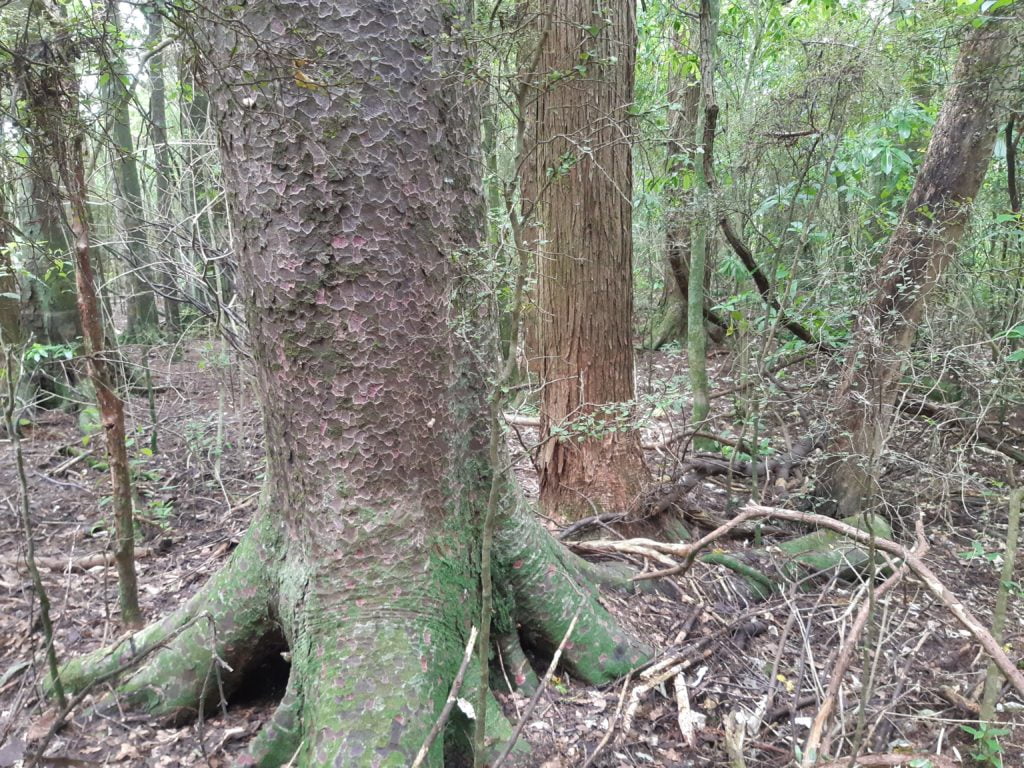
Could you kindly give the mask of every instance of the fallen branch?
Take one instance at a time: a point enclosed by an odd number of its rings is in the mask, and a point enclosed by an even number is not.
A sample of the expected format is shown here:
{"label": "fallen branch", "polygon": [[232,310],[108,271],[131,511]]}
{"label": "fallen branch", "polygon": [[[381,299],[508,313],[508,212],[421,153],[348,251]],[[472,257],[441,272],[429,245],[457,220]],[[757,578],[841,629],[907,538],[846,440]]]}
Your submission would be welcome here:
{"label": "fallen branch", "polygon": [[854,758],[847,757],[819,765],[815,768],[897,768],[916,765],[930,765],[934,768],[958,768],[959,764],[950,759],[939,755],[922,753],[914,754],[888,753],[884,754],[866,755]]}
{"label": "fallen branch", "polygon": [[1024,675],[1009,658],[991,634],[951,591],[946,588],[932,570],[913,552],[891,540],[879,537],[838,520],[820,515],[748,503],[742,508],[737,516],[692,545],[668,543],[640,540],[644,546],[660,553],[684,558],[684,562],[669,569],[637,575],[633,580],[644,580],[674,575],[688,570],[701,550],[736,527],[752,519],[771,518],[812,525],[831,530],[853,540],[903,560],[918,579],[953,615],[979,643],[1006,679],[1020,695],[1024,696]]}
{"label": "fallen branch", "polygon": [[[874,603],[904,579],[909,569],[905,563],[891,576],[874,590],[873,596],[866,597],[860,608],[852,626],[841,647],[833,668],[824,700],[813,721],[804,747],[801,768],[810,768],[816,762],[822,737],[833,711],[843,679],[852,661],[854,652],[871,613]],[[923,524],[919,518],[917,522],[917,544],[914,551],[916,557],[922,557],[929,548],[924,535]]]}
{"label": "fallen branch", "polygon": [[[74,560],[58,557],[35,557],[35,563],[38,567],[55,571],[72,571],[83,572],[98,566],[110,566],[115,563],[114,556],[112,552],[102,552],[84,556]],[[5,556],[0,559],[0,564],[10,567],[25,567],[25,560],[20,556]],[[136,560],[146,558],[153,554],[153,549],[148,547],[140,547],[135,549],[134,555]]]}
{"label": "fallen branch", "polygon": [[977,441],[1002,454],[1020,464],[1024,464],[1024,450],[1016,447],[1011,443],[1000,438],[977,424],[975,420],[967,417],[961,409],[946,407],[927,401],[902,398],[899,405],[901,411],[912,417],[920,416],[941,421],[943,425],[958,428],[969,434],[973,432]]}
{"label": "fallen branch", "polygon": [[504,421],[511,425],[525,427],[539,428],[541,423],[539,416],[531,416],[512,413],[503,413]]}

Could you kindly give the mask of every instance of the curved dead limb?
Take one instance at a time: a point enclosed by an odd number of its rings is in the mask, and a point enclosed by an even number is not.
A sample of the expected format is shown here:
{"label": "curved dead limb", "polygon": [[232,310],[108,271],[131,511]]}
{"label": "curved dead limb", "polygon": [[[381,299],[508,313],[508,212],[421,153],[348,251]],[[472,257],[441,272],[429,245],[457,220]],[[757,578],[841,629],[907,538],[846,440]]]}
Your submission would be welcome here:
{"label": "curved dead limb", "polygon": [[[941,581],[920,557],[900,544],[864,531],[839,520],[821,515],[747,503],[733,519],[693,544],[674,544],[645,540],[642,545],[662,554],[683,558],[683,562],[670,568],[636,576],[636,580],[654,579],[679,574],[689,569],[700,551],[738,526],[750,520],[764,518],[791,521],[815,526],[836,532],[859,543],[872,547],[902,560],[924,586],[936,597],[971,634],[1017,692],[1024,696],[1024,675],[1009,658],[987,629]],[[610,548],[623,546],[625,542],[607,542]],[[588,542],[589,547],[594,548],[602,542]]]}
{"label": "curved dead limb", "polygon": [[[735,231],[729,218],[723,215],[719,220],[719,226],[727,241],[750,275],[764,303],[776,311],[781,325],[802,341],[824,351],[831,351],[830,346],[814,337],[802,324],[788,316],[774,295],[768,280],[756,262],[751,251]],[[714,181],[713,186],[718,184]]]}
{"label": "curved dead limb", "polygon": [[920,765],[930,765],[934,768],[958,768],[959,763],[943,756],[927,753],[911,754],[897,753],[887,753],[885,754],[865,755],[854,758],[845,758],[818,765],[817,768],[897,768],[901,766]]}
{"label": "curved dead limb", "polygon": [[[828,345],[817,339],[801,324],[788,316],[774,295],[768,280],[755,261],[752,253],[733,228],[729,216],[723,213],[719,218],[718,224],[728,242],[750,275],[764,303],[776,311],[781,325],[798,338],[819,349],[828,350]],[[712,148],[719,107],[712,102],[708,105],[705,123],[705,148],[702,167],[708,188],[713,195],[717,195],[722,191],[715,172]]]}
{"label": "curved dead limb", "polygon": [[1007,441],[994,434],[978,424],[977,420],[964,415],[962,409],[921,400],[901,398],[899,402],[900,411],[911,416],[920,416],[941,421],[941,425],[959,428],[969,435],[973,434],[977,441],[1019,463],[1024,465],[1024,451]]}

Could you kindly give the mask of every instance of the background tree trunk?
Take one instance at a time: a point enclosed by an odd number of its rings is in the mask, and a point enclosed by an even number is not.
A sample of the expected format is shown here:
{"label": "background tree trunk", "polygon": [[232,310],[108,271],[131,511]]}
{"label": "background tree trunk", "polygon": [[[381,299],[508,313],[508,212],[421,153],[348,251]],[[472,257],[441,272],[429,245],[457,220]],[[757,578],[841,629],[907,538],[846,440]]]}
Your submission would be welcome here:
{"label": "background tree trunk", "polygon": [[542,369],[542,436],[545,440],[539,457],[541,502],[548,514],[577,519],[597,511],[626,509],[640,491],[646,476],[637,433],[632,429],[628,414],[615,407],[634,398],[632,331],[632,180],[629,109],[632,103],[636,36],[634,4],[620,1],[610,7],[592,0],[555,0],[539,17],[541,25],[532,159],[537,186],[538,254],[537,312],[539,351]]}
{"label": "background tree trunk", "polygon": [[168,245],[157,249],[157,253],[164,251],[164,257],[157,267],[162,288],[165,323],[168,333],[176,333],[181,326],[179,302],[174,294],[177,289],[177,264],[172,251],[170,232],[171,226],[171,202],[170,193],[171,171],[171,154],[168,142],[166,108],[166,93],[164,71],[164,53],[159,48],[163,43],[163,2],[150,2],[144,9],[148,27],[147,44],[151,52],[148,64],[150,87],[150,137],[154,153],[158,234]]}
{"label": "background tree trunk", "polygon": [[[716,62],[715,53],[719,11],[718,0],[701,0],[698,24],[699,61],[701,74],[698,128],[694,139],[702,149],[699,162],[695,164],[696,186],[696,210],[691,233],[687,304],[687,359],[692,396],[691,423],[694,429],[701,430],[710,410],[706,354],[707,335],[704,328],[704,314],[706,269],[714,248],[716,234],[714,206],[709,180],[709,170],[712,166],[714,143],[718,111],[714,83]],[[714,445],[706,438],[697,436],[694,440],[694,447],[704,450],[713,449]]]}
{"label": "background tree trunk", "polygon": [[[127,82],[129,77],[120,47],[121,41],[115,38],[107,54],[109,61],[107,97],[112,123],[112,141],[111,149],[116,191],[116,208],[128,256],[130,294],[128,298],[126,336],[136,338],[154,331],[159,326],[151,265],[151,255],[146,232],[141,186],[130,119],[129,102],[131,98]],[[110,2],[107,7],[114,30],[121,31],[120,17],[116,3]]]}
{"label": "background tree trunk", "polygon": [[1017,77],[1006,57],[1020,28],[1021,9],[1017,8],[1008,16],[991,18],[984,25],[972,30],[963,43],[947,97],[933,130],[931,141],[900,221],[889,242],[877,275],[875,298],[858,317],[846,363],[833,400],[831,429],[833,453],[824,474],[824,487],[843,516],[858,512],[875,494],[875,482],[893,413],[896,385],[905,366],[926,299],[957,249],[992,154],[1004,92],[1000,86]]}
{"label": "background tree trunk", "polygon": [[[2,344],[8,346],[17,345],[21,340],[21,332],[18,282],[11,257],[12,253],[8,246],[13,240],[13,232],[10,223],[12,206],[7,197],[14,191],[7,179],[7,170],[6,158],[0,158],[0,331]],[[0,127],[0,141],[3,137],[3,129]]]}

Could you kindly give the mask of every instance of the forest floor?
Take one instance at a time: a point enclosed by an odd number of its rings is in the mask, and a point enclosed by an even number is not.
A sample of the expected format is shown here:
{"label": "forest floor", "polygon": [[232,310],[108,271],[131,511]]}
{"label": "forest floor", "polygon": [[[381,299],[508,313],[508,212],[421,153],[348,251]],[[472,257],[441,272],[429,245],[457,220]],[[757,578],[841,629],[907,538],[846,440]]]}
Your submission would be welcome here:
{"label": "forest floor", "polygon": [[[554,677],[523,733],[533,752],[520,764],[552,768],[584,765],[600,743],[594,766],[745,766],[749,768],[794,766],[825,693],[840,646],[867,592],[863,584],[834,580],[756,603],[734,590],[716,567],[699,563],[664,593],[637,596],[605,595],[609,610],[665,655],[685,659],[690,716],[697,722],[693,747],[680,734],[679,697],[670,681],[640,695],[635,678],[602,688],[583,686],[562,673]],[[236,546],[255,507],[262,471],[262,436],[255,398],[235,362],[218,343],[197,342],[176,354],[153,358],[158,449],[148,456],[152,419],[144,392],[130,399],[128,413],[140,519],[139,596],[146,617],[160,617],[196,591]],[[934,755],[930,766],[972,765],[978,747],[963,726],[974,727],[987,660],[967,631],[909,575],[879,603],[847,673],[824,737],[831,754]],[[42,575],[53,607],[58,654],[65,659],[97,648],[118,637],[115,574],[102,558],[110,537],[107,475],[101,463],[102,445],[83,439],[76,416],[46,411],[24,433],[23,444]],[[1006,464],[997,453],[970,446],[919,419],[898,425],[884,479],[897,538],[912,543],[913,519],[923,513],[930,545],[926,562],[984,623],[990,623],[1006,529]],[[199,722],[174,728],[134,714],[96,715],[84,707],[47,743],[43,765],[229,766],[268,717],[288,674],[283,661],[233,696],[224,712],[206,712]],[[56,713],[38,692],[44,666],[36,604],[24,562],[24,538],[17,514],[18,494],[11,443],[0,441],[0,768],[19,765],[27,750],[39,750]],[[746,417],[753,401],[764,415],[762,438],[784,449],[797,402],[812,410],[821,391],[812,359],[742,399]],[[638,372],[658,429],[647,433],[648,442],[663,442],[680,399],[674,381],[685,374],[685,361],[677,354],[643,353]],[[1024,766],[1024,702],[1004,689],[1000,720],[1004,766]],[[722,517],[751,495],[752,488],[718,482],[696,488],[687,506]],[[1010,658],[1024,658],[1024,618],[1019,595],[1012,598],[1006,635]],[[672,443],[648,454],[654,478],[672,474],[681,444]],[[723,435],[736,423],[739,398],[715,398],[715,426]],[[742,385],[731,376],[735,360],[716,357],[711,378],[722,391]],[[741,757],[729,754],[727,730],[735,736],[736,713],[746,716]],[[527,495],[536,483],[527,459],[518,466]],[[795,525],[778,525],[765,538],[806,533]],[[514,717],[526,700],[503,695],[507,713]],[[719,543],[725,550],[749,547],[753,543],[742,536]],[[906,759],[855,765],[930,765]]]}

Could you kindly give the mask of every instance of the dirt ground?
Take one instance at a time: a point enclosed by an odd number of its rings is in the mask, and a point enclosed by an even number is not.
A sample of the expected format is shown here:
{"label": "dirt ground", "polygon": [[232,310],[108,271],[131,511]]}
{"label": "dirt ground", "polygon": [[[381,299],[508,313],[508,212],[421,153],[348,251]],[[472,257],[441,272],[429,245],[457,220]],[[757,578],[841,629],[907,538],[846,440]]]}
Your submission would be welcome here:
{"label": "dirt ground", "polygon": [[[716,567],[699,563],[661,592],[640,596],[606,595],[611,610],[676,666],[679,673],[643,693],[641,675],[603,688],[583,686],[560,672],[553,677],[522,734],[533,750],[522,764],[540,766],[691,766],[776,767],[796,765],[824,696],[840,646],[866,596],[865,584],[834,581],[756,603],[745,597]],[[147,618],[161,617],[196,591],[236,545],[255,506],[262,473],[262,437],[256,402],[241,365],[219,342],[197,341],[158,353],[153,362],[157,448],[149,455],[153,423],[145,391],[133,395],[128,407],[140,523],[138,571],[142,606]],[[963,726],[974,727],[987,658],[959,622],[909,576],[878,603],[846,674],[823,740],[832,755],[887,754],[891,761],[841,765],[971,766],[977,745]],[[83,437],[76,416],[50,410],[24,429],[23,443],[36,542],[56,626],[56,649],[63,659],[103,646],[118,636],[115,575],[102,559],[110,537],[108,486],[101,445]],[[925,561],[984,623],[990,622],[1006,528],[1006,471],[1003,457],[917,419],[900,423],[884,478],[898,537],[911,544],[913,519],[923,513],[930,547]],[[225,711],[206,712],[197,723],[173,728],[132,713],[97,714],[88,707],[97,690],[74,711],[67,726],[48,739],[41,765],[229,766],[268,717],[288,674],[283,662],[231,697]],[[0,441],[0,768],[25,764],[26,755],[42,746],[56,714],[39,687],[44,668],[37,602],[24,563],[24,537],[17,513],[18,495],[11,442]],[[678,355],[646,353],[639,370],[654,429],[646,433],[649,442],[660,442],[678,419],[672,380],[684,372]],[[762,437],[781,447],[791,438],[785,427],[797,397],[813,406],[816,381],[812,362],[779,377],[757,397],[768,414]],[[1024,766],[1024,702],[1005,687],[999,713],[1004,766]],[[725,516],[752,488],[709,481],[693,491],[691,505]],[[1012,659],[1024,659],[1024,616],[1018,595],[1011,597],[1005,644]],[[729,359],[717,358],[712,379],[721,391],[743,384]],[[649,452],[655,479],[672,474],[678,445]],[[714,401],[721,434],[735,421],[736,400],[726,395]],[[523,711],[527,701],[518,695],[501,695],[508,715]],[[750,532],[719,543],[730,550],[754,546]],[[525,458],[518,467],[527,494],[533,493],[533,475]],[[680,703],[694,729],[692,745],[681,734]],[[765,539],[807,532],[793,525],[779,525]],[[529,428],[518,428],[510,443],[531,442]],[[685,679],[688,704],[679,696]]]}

